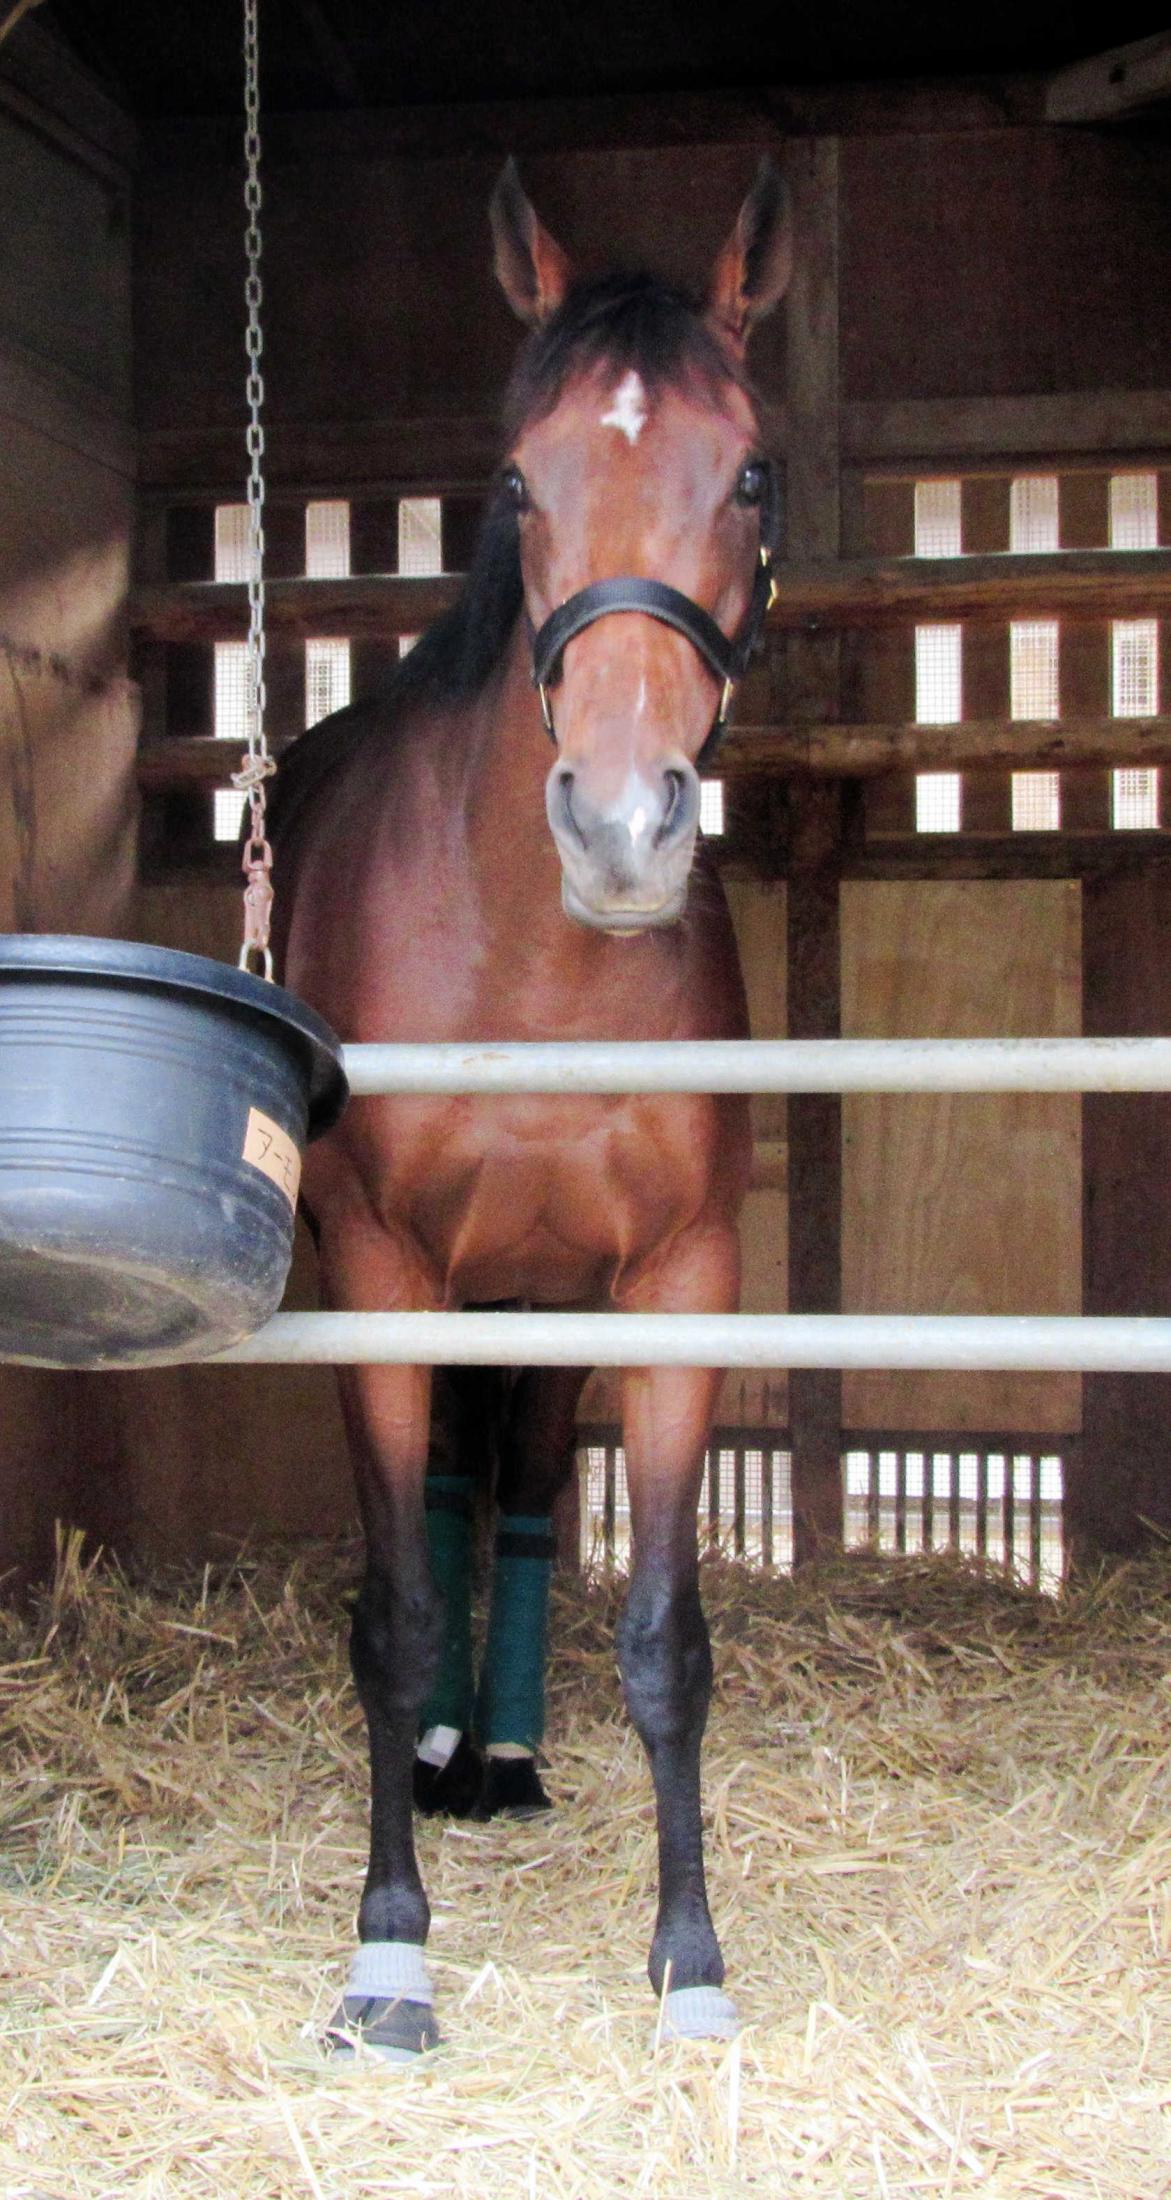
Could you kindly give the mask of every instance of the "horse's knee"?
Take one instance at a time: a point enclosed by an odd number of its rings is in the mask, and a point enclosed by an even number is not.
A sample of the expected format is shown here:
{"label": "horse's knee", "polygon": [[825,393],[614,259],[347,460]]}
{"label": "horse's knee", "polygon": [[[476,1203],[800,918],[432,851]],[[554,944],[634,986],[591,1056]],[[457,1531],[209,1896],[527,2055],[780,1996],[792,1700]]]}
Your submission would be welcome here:
{"label": "horse's knee", "polygon": [[385,1716],[415,1716],[426,1698],[439,1666],[443,1629],[443,1600],[428,1581],[405,1592],[394,1588],[386,1578],[368,1574],[353,1608],[350,1641],[351,1666],[359,1697],[366,1709],[376,1709]]}
{"label": "horse's knee", "polygon": [[695,1581],[680,1586],[662,1579],[640,1581],[636,1576],[616,1632],[616,1651],[626,1703],[636,1729],[648,1748],[697,1740],[705,1725],[712,1685],[711,1641]]}

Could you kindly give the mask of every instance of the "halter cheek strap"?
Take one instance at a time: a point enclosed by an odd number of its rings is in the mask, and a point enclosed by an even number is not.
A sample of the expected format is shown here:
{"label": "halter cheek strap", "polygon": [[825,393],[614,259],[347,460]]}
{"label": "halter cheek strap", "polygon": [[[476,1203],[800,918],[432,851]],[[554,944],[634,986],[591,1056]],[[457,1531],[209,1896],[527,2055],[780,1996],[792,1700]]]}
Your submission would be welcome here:
{"label": "halter cheek strap", "polygon": [[723,686],[712,726],[695,761],[699,770],[709,765],[724,733],[734,688],[748,666],[776,591],[772,562],[780,531],[779,502],[775,476],[770,466],[761,511],[761,543],[749,605],[738,631],[730,638],[698,603],[673,587],[649,577],[622,576],[591,583],[561,604],[532,637],[533,679],[539,695],[544,723],[553,743],[557,744],[549,690],[561,677],[563,652],[570,641],[598,618],[622,611],[650,615],[685,635]]}

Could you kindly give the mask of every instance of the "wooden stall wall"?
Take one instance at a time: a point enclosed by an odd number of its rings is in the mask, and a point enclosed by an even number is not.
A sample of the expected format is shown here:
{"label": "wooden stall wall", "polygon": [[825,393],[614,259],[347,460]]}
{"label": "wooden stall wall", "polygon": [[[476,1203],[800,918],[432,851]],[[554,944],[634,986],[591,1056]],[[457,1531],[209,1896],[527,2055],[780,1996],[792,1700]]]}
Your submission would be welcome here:
{"label": "wooden stall wall", "polygon": [[[134,458],[130,403],[129,134],[119,113],[63,62],[59,50],[31,26],[0,51],[0,773],[0,929],[117,933],[124,928],[133,885],[137,807],[134,766],[138,721],[136,694],[126,679],[125,609],[132,523]],[[88,1453],[82,1442],[79,1383],[67,1376],[4,1368],[0,1372],[0,1575],[16,1580],[45,1565],[57,1515],[84,1516]]]}
{"label": "wooden stall wall", "polygon": [[[519,336],[490,274],[485,204],[505,153],[518,150],[531,194],[586,268],[621,251],[701,281],[765,149],[787,164],[806,248],[795,300],[759,332],[754,373],[789,453],[794,542],[810,555],[858,551],[861,482],[885,471],[901,509],[916,469],[1021,453],[1140,448],[1161,408],[1171,317],[1164,267],[1171,158],[1157,135],[1024,127],[984,91],[941,88],[894,101],[864,92],[784,102],[791,138],[752,101],[560,109],[266,117],[265,401],[276,569],[295,572],[300,505],[313,495],[351,498],[366,572],[389,564],[396,497],[440,493],[466,518],[496,459],[499,396]],[[41,484],[7,555],[11,582],[69,573],[44,618],[13,626],[22,649],[62,648],[85,682],[85,710],[47,712],[61,745],[37,744],[37,780],[8,732],[9,790],[0,793],[0,883],[15,921],[89,923],[214,952],[235,952],[234,901],[206,860],[208,789],[186,798],[195,862],[119,919],[132,826],[129,697],[116,687],[128,485],[125,147],[96,156],[92,114],[50,188],[43,132],[15,157],[18,116],[0,104],[25,224],[0,304],[0,402],[15,425],[2,459]],[[241,498],[243,481],[239,131],[234,120],[144,125],[134,191],[134,376],[141,578],[196,578],[192,544],[206,560],[212,504]],[[846,1303],[1076,1305],[1075,1109],[1010,1117],[977,1101],[846,1114]],[[87,1439],[110,1532],[167,1551],[250,1529],[330,1527],[351,1504],[328,1376],[194,1371],[84,1385]],[[935,1030],[1077,1028],[1072,887],[879,888],[848,886],[841,902],[845,1029],[913,1029],[916,1004],[897,967],[926,969]],[[905,637],[858,652],[817,637],[788,652],[772,715],[909,715]],[[811,1013],[785,975],[794,933],[810,927],[779,879],[781,856],[731,884],[758,1033]],[[746,1305],[783,1307],[789,1270],[786,1181],[793,1113],[779,1101],[757,1103],[758,1176],[745,1219]],[[1075,1391],[1024,1385],[1010,1392],[848,1389],[844,1418],[968,1426],[994,1412],[1035,1428],[1070,1427]],[[193,649],[168,686],[158,646],[143,665],[146,732],[200,732],[211,731],[211,649]],[[729,1421],[783,1423],[791,1404],[780,1376],[729,1384],[720,1410]],[[290,732],[301,700],[295,644],[273,650],[275,732]],[[815,851],[817,820],[788,805],[790,840]],[[952,1217],[965,1218],[961,1261],[936,1258]],[[817,1154],[816,1111],[806,1110],[797,1173]],[[167,838],[155,833],[151,877],[167,882]],[[1004,1139],[1029,1168],[1005,1190]],[[806,886],[830,893],[836,849]],[[51,807],[39,870],[28,851]],[[794,1274],[817,1280],[803,1239]],[[369,646],[354,649],[359,682],[373,663]]]}

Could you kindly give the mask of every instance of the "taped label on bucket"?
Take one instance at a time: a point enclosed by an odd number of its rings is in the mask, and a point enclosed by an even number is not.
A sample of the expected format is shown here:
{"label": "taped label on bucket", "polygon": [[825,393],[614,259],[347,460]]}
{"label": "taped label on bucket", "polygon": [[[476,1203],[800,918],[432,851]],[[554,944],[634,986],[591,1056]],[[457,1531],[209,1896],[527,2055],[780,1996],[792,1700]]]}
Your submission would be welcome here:
{"label": "taped label on bucket", "polygon": [[253,1106],[248,1115],[242,1158],[272,1180],[287,1198],[291,1207],[295,1208],[301,1170],[301,1155],[296,1145],[277,1123]]}

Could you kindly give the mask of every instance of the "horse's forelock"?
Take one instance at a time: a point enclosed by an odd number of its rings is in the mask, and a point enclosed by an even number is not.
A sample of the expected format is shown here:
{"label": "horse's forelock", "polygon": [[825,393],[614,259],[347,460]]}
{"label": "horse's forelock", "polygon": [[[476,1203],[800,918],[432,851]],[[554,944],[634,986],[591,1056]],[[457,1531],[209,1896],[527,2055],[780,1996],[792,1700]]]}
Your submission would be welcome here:
{"label": "horse's forelock", "polygon": [[524,344],[505,398],[504,420],[506,439],[512,443],[526,423],[549,414],[570,382],[603,366],[619,374],[634,370],[652,398],[668,387],[698,389],[716,401],[731,384],[752,395],[746,376],[713,332],[696,297],[647,273],[619,273],[575,285],[555,314]]}

